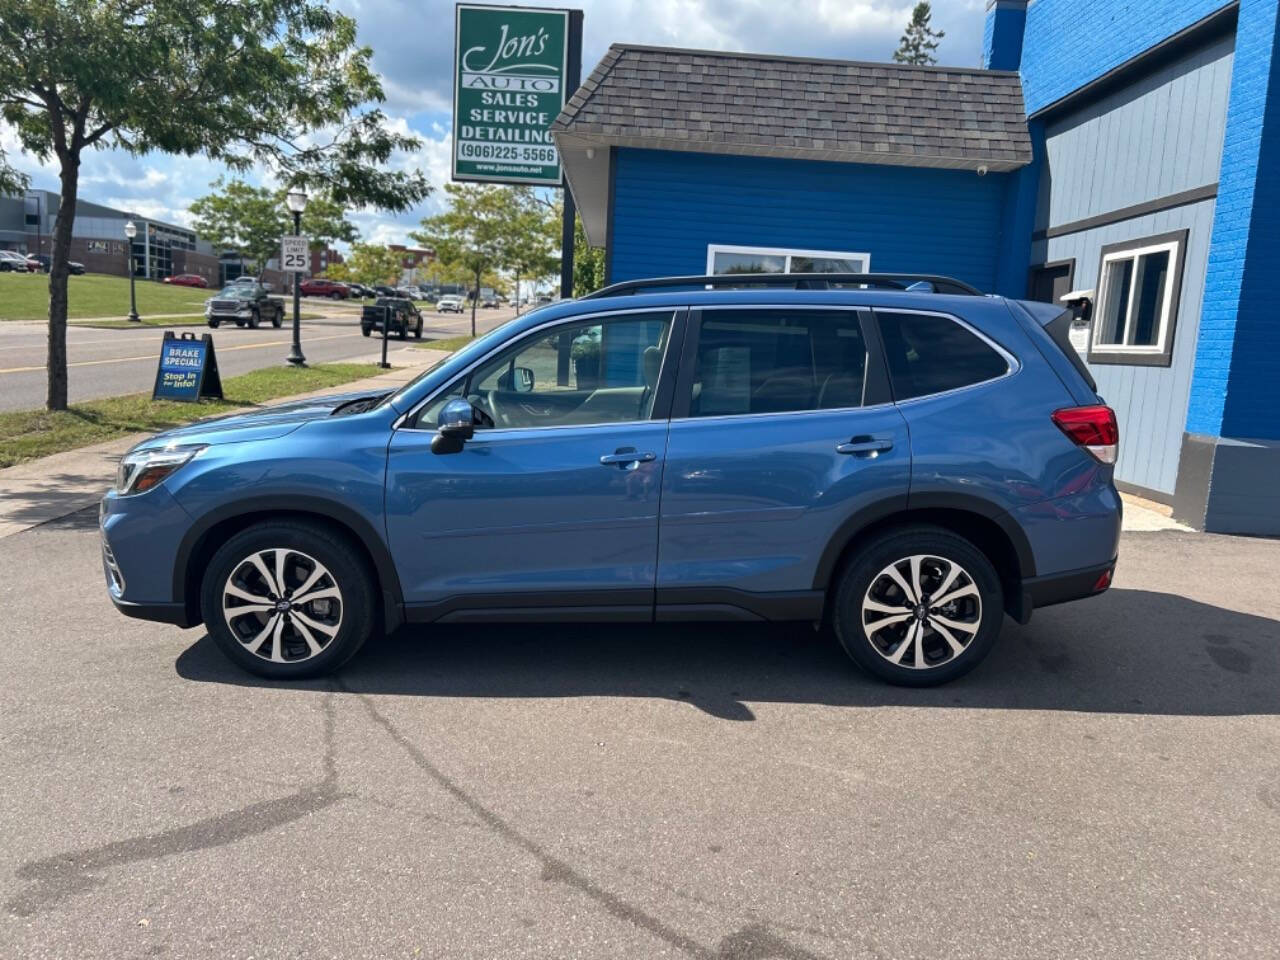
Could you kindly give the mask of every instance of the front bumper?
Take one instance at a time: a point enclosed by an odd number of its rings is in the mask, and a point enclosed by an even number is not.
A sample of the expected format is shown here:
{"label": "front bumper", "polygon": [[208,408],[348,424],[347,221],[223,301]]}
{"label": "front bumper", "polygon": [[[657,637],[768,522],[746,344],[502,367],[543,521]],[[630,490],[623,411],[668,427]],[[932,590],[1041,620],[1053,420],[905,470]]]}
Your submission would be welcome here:
{"label": "front bumper", "polygon": [[100,529],[103,569],[108,594],[116,608],[128,616],[187,626],[193,625],[183,603],[175,599],[174,571],[179,545],[191,522],[189,516],[162,484],[142,494],[120,498],[113,491],[106,494],[100,503]]}

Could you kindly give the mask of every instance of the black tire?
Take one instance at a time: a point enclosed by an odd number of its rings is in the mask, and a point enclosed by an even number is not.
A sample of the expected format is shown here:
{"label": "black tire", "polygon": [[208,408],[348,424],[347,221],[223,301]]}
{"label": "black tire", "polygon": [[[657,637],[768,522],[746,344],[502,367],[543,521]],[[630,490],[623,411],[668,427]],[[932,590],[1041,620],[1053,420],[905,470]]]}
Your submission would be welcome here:
{"label": "black tire", "polygon": [[[280,520],[257,524],[228,539],[207,564],[201,590],[201,608],[206,629],[225,655],[244,670],[270,679],[290,680],[323,675],[342,667],[360,648],[371,634],[378,616],[374,578],[360,550],[344,535],[323,525],[298,520]],[[311,656],[294,620],[286,613],[279,649],[283,663],[269,658],[275,637],[271,625],[281,613],[247,613],[231,620],[236,624],[234,631],[223,612],[223,588],[234,573],[257,577],[249,566],[250,557],[265,550],[273,559],[278,547],[290,552],[285,574],[295,588],[302,586],[309,571],[306,561],[315,561],[328,571],[308,593],[334,585],[339,591],[336,614],[330,597],[324,600],[330,618],[336,617],[336,632]],[[316,601],[304,606],[313,626],[307,629],[315,639],[324,641],[324,634],[314,626],[322,618]],[[260,655],[250,649],[261,628],[267,631]],[[254,593],[271,591],[264,580],[257,579],[249,588]],[[274,560],[266,560],[268,571],[274,575]]]}
{"label": "black tire", "polygon": [[282,326],[283,320],[283,311],[276,311],[274,314],[271,322],[273,327],[278,329]]}
{"label": "black tire", "polygon": [[397,328],[396,333],[397,338],[401,340],[407,339],[407,326],[402,324]]}
{"label": "black tire", "polygon": [[333,300],[338,300],[342,299],[341,294],[337,292],[333,292],[328,296]]}
{"label": "black tire", "polygon": [[256,308],[251,314],[248,323],[249,329],[258,329],[260,325],[260,315]]}
{"label": "black tire", "polygon": [[210,319],[207,321],[209,328],[217,329],[220,325],[220,321],[215,319]]}
{"label": "black tire", "polygon": [[246,325],[246,321],[241,319],[236,319],[235,322],[237,328],[244,328]]}
{"label": "black tire", "polygon": [[361,329],[362,335],[365,337],[371,337],[371,328],[366,326],[362,326]]}
{"label": "black tire", "polygon": [[[887,530],[861,547],[836,576],[832,615],[833,630],[846,653],[865,671],[896,686],[927,687],[949,682],[972,670],[989,654],[999,636],[1004,615],[1001,582],[992,562],[971,542],[942,527],[915,525]],[[953,584],[973,584],[977,592],[940,608],[915,612],[925,605],[911,603],[884,573],[891,564],[902,563],[898,571],[910,585],[911,559],[914,555],[931,558],[920,563],[921,593],[940,586],[954,564],[961,569]],[[877,616],[866,625],[863,604],[867,600],[901,608],[906,620],[870,631],[882,618]],[[972,621],[977,628],[965,641],[966,631],[932,622],[942,614],[949,624]],[[938,627],[957,640],[962,650],[956,654]],[[888,659],[900,652],[902,661],[911,659],[912,665],[902,666]],[[918,617],[923,624],[916,641],[911,639]],[[873,585],[889,592],[879,601],[880,593],[870,594]],[[945,593],[952,594],[958,587],[950,586]]]}
{"label": "black tire", "polygon": [[423,336],[424,329],[421,321],[419,321],[414,333],[415,339],[421,340]]}

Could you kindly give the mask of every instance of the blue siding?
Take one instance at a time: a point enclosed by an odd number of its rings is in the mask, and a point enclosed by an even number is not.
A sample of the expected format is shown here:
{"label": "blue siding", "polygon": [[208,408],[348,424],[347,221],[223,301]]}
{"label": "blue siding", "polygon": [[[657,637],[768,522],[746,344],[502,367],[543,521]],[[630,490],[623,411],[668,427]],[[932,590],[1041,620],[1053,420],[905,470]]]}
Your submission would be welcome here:
{"label": "blue siding", "polygon": [[[1021,63],[1026,109],[1031,115],[1229,4],[1221,0],[1077,0],[1039,0],[1028,7]],[[1268,3],[1274,8],[1276,0],[1251,0],[1256,3]],[[1242,8],[1252,1],[1243,0]]]}
{"label": "blue siding", "polygon": [[1206,285],[1205,308],[1186,430],[1205,435],[1280,440],[1280,311],[1276,309],[1273,277],[1280,258],[1280,86],[1277,50],[1277,5],[1275,0],[1242,0],[1218,199]]}
{"label": "blue siding", "polygon": [[[1036,225],[1041,231],[1211,183],[1218,179],[1232,67],[1233,39],[1227,36],[1214,41],[1113,94],[1048,123]],[[1165,367],[1100,364],[1091,367],[1102,394],[1117,411],[1122,431],[1122,450],[1116,473],[1119,479],[1171,495],[1174,490],[1191,385],[1215,204],[1212,200],[1036,243],[1034,263],[1075,258],[1075,288],[1096,288],[1102,245],[1185,229],[1189,231],[1171,366]]]}
{"label": "blue siding", "polygon": [[[610,273],[612,281],[666,275],[702,274],[706,269],[708,244],[779,247],[870,253],[872,270],[891,272],[926,272],[950,275],[990,292],[996,290],[1003,202],[1009,175],[887,166],[844,164],[619,148],[616,158]],[[1019,278],[1019,289],[1007,292],[1022,295],[1026,274]]]}
{"label": "blue siding", "polygon": [[1041,185],[1037,228],[1053,227],[1213,183],[1218,180],[1232,69],[1233,38],[1225,37],[1156,71],[1136,83],[1081,110],[1046,124],[1046,163]]}
{"label": "blue siding", "polygon": [[1214,201],[1210,200],[1036,243],[1039,262],[1075,258],[1075,286],[1079,289],[1096,288],[1102,245],[1185,229],[1189,232],[1171,365],[1167,367],[1099,364],[1090,365],[1101,395],[1116,411],[1121,430],[1121,451],[1116,478],[1170,495],[1174,492],[1195,356],[1205,273],[1214,213]]}

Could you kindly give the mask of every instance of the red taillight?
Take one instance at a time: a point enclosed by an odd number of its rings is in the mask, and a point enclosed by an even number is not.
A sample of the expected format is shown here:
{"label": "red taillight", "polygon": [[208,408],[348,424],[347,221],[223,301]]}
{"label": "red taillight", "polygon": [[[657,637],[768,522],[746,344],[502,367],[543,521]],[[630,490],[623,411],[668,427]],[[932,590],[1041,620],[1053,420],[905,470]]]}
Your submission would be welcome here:
{"label": "red taillight", "polygon": [[1115,464],[1118,451],[1118,427],[1114,411],[1105,404],[1059,409],[1052,414],[1053,421],[1073,442],[1089,451],[1101,463]]}

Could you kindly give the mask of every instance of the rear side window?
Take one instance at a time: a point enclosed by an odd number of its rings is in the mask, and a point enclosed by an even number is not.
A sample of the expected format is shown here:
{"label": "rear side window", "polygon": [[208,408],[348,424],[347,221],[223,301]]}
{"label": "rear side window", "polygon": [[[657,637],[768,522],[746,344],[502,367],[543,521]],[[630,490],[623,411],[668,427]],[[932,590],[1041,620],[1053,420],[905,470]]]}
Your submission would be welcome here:
{"label": "rear side window", "polygon": [[848,408],[862,406],[868,355],[856,310],[708,310],[703,313],[699,331],[689,415],[697,417]]}
{"label": "rear side window", "polygon": [[976,384],[1003,376],[1010,369],[1003,356],[975,334],[953,319],[940,315],[876,311],[884,345],[895,399],[899,401],[942,392]]}

